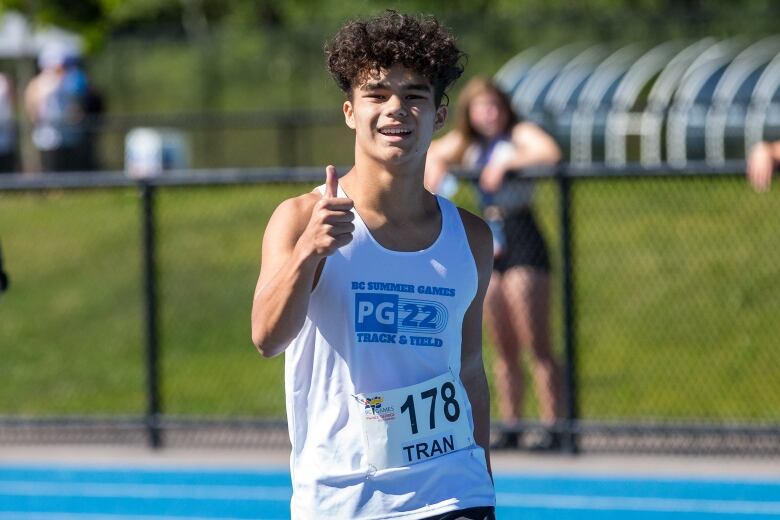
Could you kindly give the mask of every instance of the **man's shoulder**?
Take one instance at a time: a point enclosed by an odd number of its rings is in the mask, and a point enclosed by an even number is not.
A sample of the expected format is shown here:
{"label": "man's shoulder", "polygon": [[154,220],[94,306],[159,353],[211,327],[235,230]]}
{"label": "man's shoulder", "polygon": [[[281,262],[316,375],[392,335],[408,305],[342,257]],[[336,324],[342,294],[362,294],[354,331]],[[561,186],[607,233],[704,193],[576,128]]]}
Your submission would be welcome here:
{"label": "man's shoulder", "polygon": [[306,227],[311,217],[314,208],[317,203],[322,197],[318,192],[310,192],[283,200],[276,208],[271,216],[266,228],[265,233],[266,238],[273,237],[288,237],[284,240],[296,240]]}
{"label": "man's shoulder", "polygon": [[313,191],[283,200],[277,207],[274,214],[286,217],[286,218],[299,216],[301,217],[310,215],[315,204],[322,199],[322,195],[315,191]]}
{"label": "man's shoulder", "polygon": [[489,264],[492,266],[493,244],[492,234],[486,222],[480,217],[463,208],[457,207],[473,256],[479,267]]}
{"label": "man's shoulder", "polygon": [[461,207],[457,207],[458,213],[462,222],[468,244],[469,249],[475,265],[480,286],[486,287],[491,275],[493,268],[493,242],[492,233],[486,222],[480,217]]}
{"label": "man's shoulder", "polygon": [[458,212],[463,223],[464,228],[471,241],[472,236],[477,240],[490,238],[490,230],[486,223],[482,218],[467,210],[461,207],[457,207]]}

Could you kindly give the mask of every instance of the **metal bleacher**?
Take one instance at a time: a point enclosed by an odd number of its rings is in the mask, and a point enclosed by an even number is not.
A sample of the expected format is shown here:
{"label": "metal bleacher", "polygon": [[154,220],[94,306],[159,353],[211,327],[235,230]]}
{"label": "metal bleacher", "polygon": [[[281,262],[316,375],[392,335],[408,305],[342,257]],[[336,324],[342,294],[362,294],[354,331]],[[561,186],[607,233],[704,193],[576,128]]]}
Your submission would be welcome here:
{"label": "metal bleacher", "polygon": [[614,168],[637,162],[646,167],[657,167],[663,164],[682,168],[692,160],[720,167],[730,160],[743,159],[751,147],[760,140],[780,138],[780,36],[769,36],[754,43],[741,38],[724,39],[706,38],[695,41],[669,41],[654,46],[634,43],[617,48],[602,44],[575,43],[554,49],[531,48],[523,51],[508,62],[495,76],[496,81],[509,95],[516,110],[525,118],[543,126],[557,137],[571,164],[581,166],[602,163]]}

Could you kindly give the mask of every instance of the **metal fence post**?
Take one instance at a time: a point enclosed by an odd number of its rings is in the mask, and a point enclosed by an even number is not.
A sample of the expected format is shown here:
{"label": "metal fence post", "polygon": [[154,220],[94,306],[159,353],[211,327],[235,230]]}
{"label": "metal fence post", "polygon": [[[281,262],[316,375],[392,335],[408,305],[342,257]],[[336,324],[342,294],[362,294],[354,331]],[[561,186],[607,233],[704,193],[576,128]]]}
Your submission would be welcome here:
{"label": "metal fence post", "polygon": [[277,128],[277,142],[279,158],[282,165],[288,167],[294,167],[299,165],[298,134],[299,130],[297,124],[294,120],[287,118],[285,121],[281,122]]}
{"label": "metal fence post", "polygon": [[162,447],[162,435],[160,423],[161,403],[159,381],[159,366],[157,312],[155,237],[154,188],[149,182],[144,181],[140,183],[142,206],[142,239],[144,303],[144,317],[146,352],[146,370],[147,410],[145,419],[150,447],[157,448]]}
{"label": "metal fence post", "polygon": [[572,454],[578,452],[578,444],[575,429],[579,416],[576,371],[576,320],[574,304],[574,285],[571,213],[571,186],[573,179],[568,175],[564,166],[559,166],[557,173],[559,188],[561,249],[562,253],[562,288],[563,334],[565,356],[564,385],[566,413],[563,435],[562,450]]}

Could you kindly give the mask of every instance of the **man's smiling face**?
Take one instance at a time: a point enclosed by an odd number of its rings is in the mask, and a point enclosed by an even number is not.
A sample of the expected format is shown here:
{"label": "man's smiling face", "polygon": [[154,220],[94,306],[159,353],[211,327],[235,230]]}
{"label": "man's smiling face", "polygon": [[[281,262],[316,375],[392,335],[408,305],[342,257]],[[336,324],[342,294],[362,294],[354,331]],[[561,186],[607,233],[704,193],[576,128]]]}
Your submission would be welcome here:
{"label": "man's smiling face", "polygon": [[356,157],[362,154],[378,162],[390,165],[398,165],[411,160],[424,160],[434,132],[443,126],[447,112],[446,107],[436,107],[433,88],[427,78],[397,63],[375,76],[368,75],[353,88],[351,99],[345,102],[343,108],[347,125],[356,131]]}

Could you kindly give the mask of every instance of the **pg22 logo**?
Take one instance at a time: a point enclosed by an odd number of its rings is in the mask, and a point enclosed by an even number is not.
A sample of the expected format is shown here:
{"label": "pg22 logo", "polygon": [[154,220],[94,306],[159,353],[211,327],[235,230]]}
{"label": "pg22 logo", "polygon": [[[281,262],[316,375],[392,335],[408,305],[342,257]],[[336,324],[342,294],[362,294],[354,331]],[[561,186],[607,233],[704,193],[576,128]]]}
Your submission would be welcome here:
{"label": "pg22 logo", "polygon": [[[446,307],[438,302],[418,299],[402,298],[395,294],[379,293],[355,293],[355,329],[357,333],[373,333],[396,334],[400,333],[431,334],[440,333],[446,327],[448,316]],[[403,335],[398,342],[405,343],[407,339]]]}

